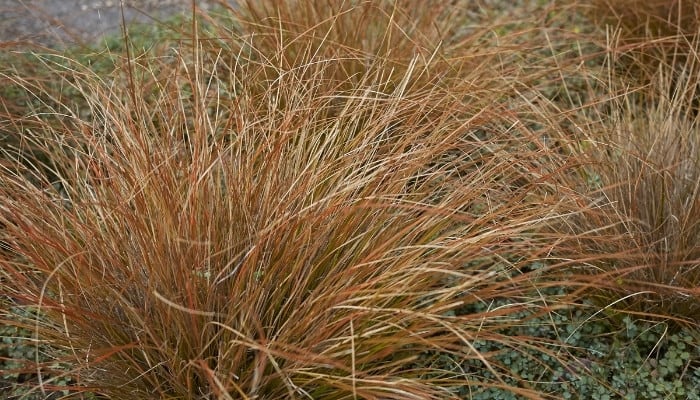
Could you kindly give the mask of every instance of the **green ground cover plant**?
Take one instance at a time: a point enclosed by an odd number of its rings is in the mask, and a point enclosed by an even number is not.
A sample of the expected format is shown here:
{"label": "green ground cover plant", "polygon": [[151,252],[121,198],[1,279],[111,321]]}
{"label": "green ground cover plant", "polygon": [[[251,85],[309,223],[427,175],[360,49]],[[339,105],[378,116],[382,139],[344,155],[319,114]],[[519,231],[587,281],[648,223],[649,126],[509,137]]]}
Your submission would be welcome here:
{"label": "green ground cover plant", "polygon": [[[671,31],[615,29],[617,15],[604,3],[582,8],[574,2],[521,2],[521,14],[472,2],[342,1],[315,2],[255,0],[192,15],[160,26],[126,29],[121,39],[109,38],[103,47],[62,52],[21,48],[6,52],[1,69],[0,260],[2,396],[9,398],[212,399],[487,399],[552,398],[691,399],[700,390],[698,204],[697,48],[691,25]],[[658,50],[654,63],[641,48]],[[629,37],[644,45],[629,47]]]}

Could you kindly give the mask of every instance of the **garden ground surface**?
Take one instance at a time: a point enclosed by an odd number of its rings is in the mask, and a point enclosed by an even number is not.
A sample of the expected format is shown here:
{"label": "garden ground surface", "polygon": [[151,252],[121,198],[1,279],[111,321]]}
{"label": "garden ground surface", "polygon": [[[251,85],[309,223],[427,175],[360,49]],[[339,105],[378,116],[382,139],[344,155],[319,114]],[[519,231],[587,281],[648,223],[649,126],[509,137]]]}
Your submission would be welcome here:
{"label": "garden ground surface", "polygon": [[[13,41],[29,41],[40,44],[53,46],[77,42],[94,43],[107,34],[118,32],[122,20],[120,0],[0,0],[0,42]],[[128,0],[124,2],[124,16],[127,21],[144,22],[191,11],[191,0]],[[211,6],[211,2],[198,1],[197,6],[206,9]],[[57,40],[56,36],[62,39]]]}

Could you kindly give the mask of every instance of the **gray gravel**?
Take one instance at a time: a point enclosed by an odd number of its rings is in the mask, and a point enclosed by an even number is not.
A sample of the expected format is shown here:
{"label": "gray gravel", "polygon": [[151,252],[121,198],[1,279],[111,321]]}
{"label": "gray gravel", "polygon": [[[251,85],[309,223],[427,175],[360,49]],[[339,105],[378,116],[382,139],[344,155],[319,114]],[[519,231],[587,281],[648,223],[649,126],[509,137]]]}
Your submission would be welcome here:
{"label": "gray gravel", "polygon": [[[119,32],[122,20],[120,3],[124,4],[124,13],[127,21],[132,22],[156,23],[157,19],[174,14],[191,12],[191,0],[24,0],[0,0],[0,42],[30,42],[47,46],[58,47],[73,43],[97,43],[105,34]],[[215,1],[197,0],[197,6],[205,10],[210,8]]]}

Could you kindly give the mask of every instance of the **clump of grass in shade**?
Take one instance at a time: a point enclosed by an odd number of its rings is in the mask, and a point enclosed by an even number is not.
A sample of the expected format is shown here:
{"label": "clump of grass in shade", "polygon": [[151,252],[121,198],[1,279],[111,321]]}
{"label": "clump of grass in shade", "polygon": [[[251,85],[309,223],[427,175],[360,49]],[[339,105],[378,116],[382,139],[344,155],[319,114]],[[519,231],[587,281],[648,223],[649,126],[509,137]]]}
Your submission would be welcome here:
{"label": "clump of grass in shade", "polygon": [[[559,207],[543,163],[549,153],[502,102],[514,76],[506,73],[513,50],[499,47],[483,52],[482,30],[459,34],[461,19],[432,19],[451,7],[368,1],[355,6],[330,0],[323,15],[307,3],[250,2],[234,14],[230,31],[210,17],[206,30],[193,25],[191,37],[174,51],[152,54],[128,54],[109,76],[98,76],[84,65],[49,54],[36,56],[51,69],[53,81],[78,93],[81,101],[73,103],[52,95],[53,85],[13,71],[4,75],[41,101],[9,116],[23,141],[5,147],[0,180],[0,214],[7,251],[2,257],[2,292],[13,300],[4,323],[30,329],[38,354],[18,371],[37,375],[28,391],[45,394],[57,389],[98,393],[113,398],[315,398],[444,399],[498,387],[528,398],[547,397],[495,359],[495,353],[478,351],[474,341],[495,343],[508,351],[566,359],[566,350],[555,354],[537,338],[502,334],[508,324],[517,324],[525,308],[542,315],[557,308],[559,298],[538,296],[538,288],[557,285],[536,272],[523,272],[548,251],[537,233]],[[499,301],[500,307],[468,307]]]}
{"label": "clump of grass in shade", "polygon": [[650,36],[654,38],[671,36],[680,33],[686,35],[697,35],[697,30],[700,26],[698,23],[700,15],[700,4],[695,0],[680,0],[672,1],[654,0],[650,1],[628,0],[617,1],[607,0],[594,0],[583,5],[596,20],[600,24],[608,24],[620,29],[626,40],[635,41],[647,40]]}
{"label": "clump of grass in shade", "polygon": [[[695,52],[694,44],[700,37],[698,36],[700,9],[700,3],[695,0],[657,1],[640,1],[630,0],[618,1],[597,0],[578,5],[603,32],[607,32],[608,40],[607,47],[612,50],[611,55],[614,59],[616,74],[623,76],[625,80],[634,86],[638,84],[649,84],[654,80],[658,69],[671,65],[682,68],[689,55]],[[681,74],[682,70],[676,70],[675,74]]]}
{"label": "clump of grass in shade", "polygon": [[575,248],[569,255],[597,268],[595,286],[608,290],[603,302],[613,308],[694,324],[699,320],[700,253],[697,244],[700,237],[700,167],[698,134],[697,93],[699,85],[697,43],[693,43],[691,52],[671,63],[661,63],[649,84],[634,87],[610,67],[608,77],[591,85],[607,90],[585,106],[571,115],[570,124],[576,128],[572,145],[585,167],[582,173],[573,177],[571,186],[584,195],[580,204],[599,204],[573,218],[568,227],[578,235],[571,241]]}

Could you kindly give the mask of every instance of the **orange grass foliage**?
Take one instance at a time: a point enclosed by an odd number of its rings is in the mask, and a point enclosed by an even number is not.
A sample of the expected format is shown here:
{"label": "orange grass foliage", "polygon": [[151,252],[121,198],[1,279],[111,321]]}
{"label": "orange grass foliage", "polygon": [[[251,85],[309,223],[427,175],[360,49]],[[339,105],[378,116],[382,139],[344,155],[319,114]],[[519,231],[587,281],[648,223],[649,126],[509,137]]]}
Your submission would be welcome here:
{"label": "orange grass foliage", "polygon": [[[39,310],[39,317],[18,323],[32,328],[38,346],[47,344],[50,360],[26,367],[38,374],[37,392],[48,392],[57,375],[68,374],[76,384],[71,390],[88,390],[115,398],[359,398],[394,399],[457,398],[460,389],[507,385],[500,379],[485,382],[478,371],[462,369],[458,360],[477,359],[497,377],[509,373],[472,347],[473,340],[491,340],[515,351],[546,351],[537,340],[500,334],[519,311],[543,302],[543,313],[557,307],[557,299],[539,299],[531,275],[518,273],[548,250],[536,229],[554,216],[559,201],[551,196],[553,173],[544,172],[543,160],[552,155],[502,102],[516,68],[508,65],[514,50],[505,47],[486,52],[479,48],[484,30],[459,37],[460,19],[437,18],[451,8],[426,9],[428,2],[329,2],[322,7],[253,1],[235,13],[230,29],[209,19],[208,30],[192,29],[192,37],[174,52],[151,58],[130,56],[108,77],[98,76],[82,65],[44,56],[56,79],[82,96],[79,108],[52,98],[10,118],[22,134],[23,143],[6,149],[0,177],[0,218],[11,254],[2,256],[2,290],[15,304]],[[513,306],[472,314],[458,313],[468,304],[512,297]],[[11,79],[39,98],[50,98],[50,89],[16,73]],[[509,389],[530,399],[547,397],[523,384]],[[27,143],[48,157],[46,162],[22,150]],[[458,365],[439,363],[446,355]],[[70,367],[57,371],[56,361]]]}
{"label": "orange grass foliage", "polygon": [[[575,213],[565,227],[557,226],[556,233],[570,232],[571,236],[564,236],[556,251],[560,257],[593,267],[592,288],[603,289],[602,305],[639,314],[694,325],[699,321],[700,254],[698,248],[700,221],[700,161],[698,128],[698,90],[700,86],[698,40],[686,37],[677,37],[663,43],[648,35],[646,42],[659,56],[653,65],[648,64],[646,54],[619,47],[614,35],[608,44],[607,69],[602,72],[585,69],[582,75],[587,82],[590,100],[562,113],[561,121],[553,124],[552,132],[564,132],[568,126],[568,133],[561,137],[584,167],[564,185],[580,195],[579,204],[589,206],[581,213]],[[643,79],[630,78],[630,71],[646,71]],[[628,61],[632,61],[630,69],[618,69]]]}

